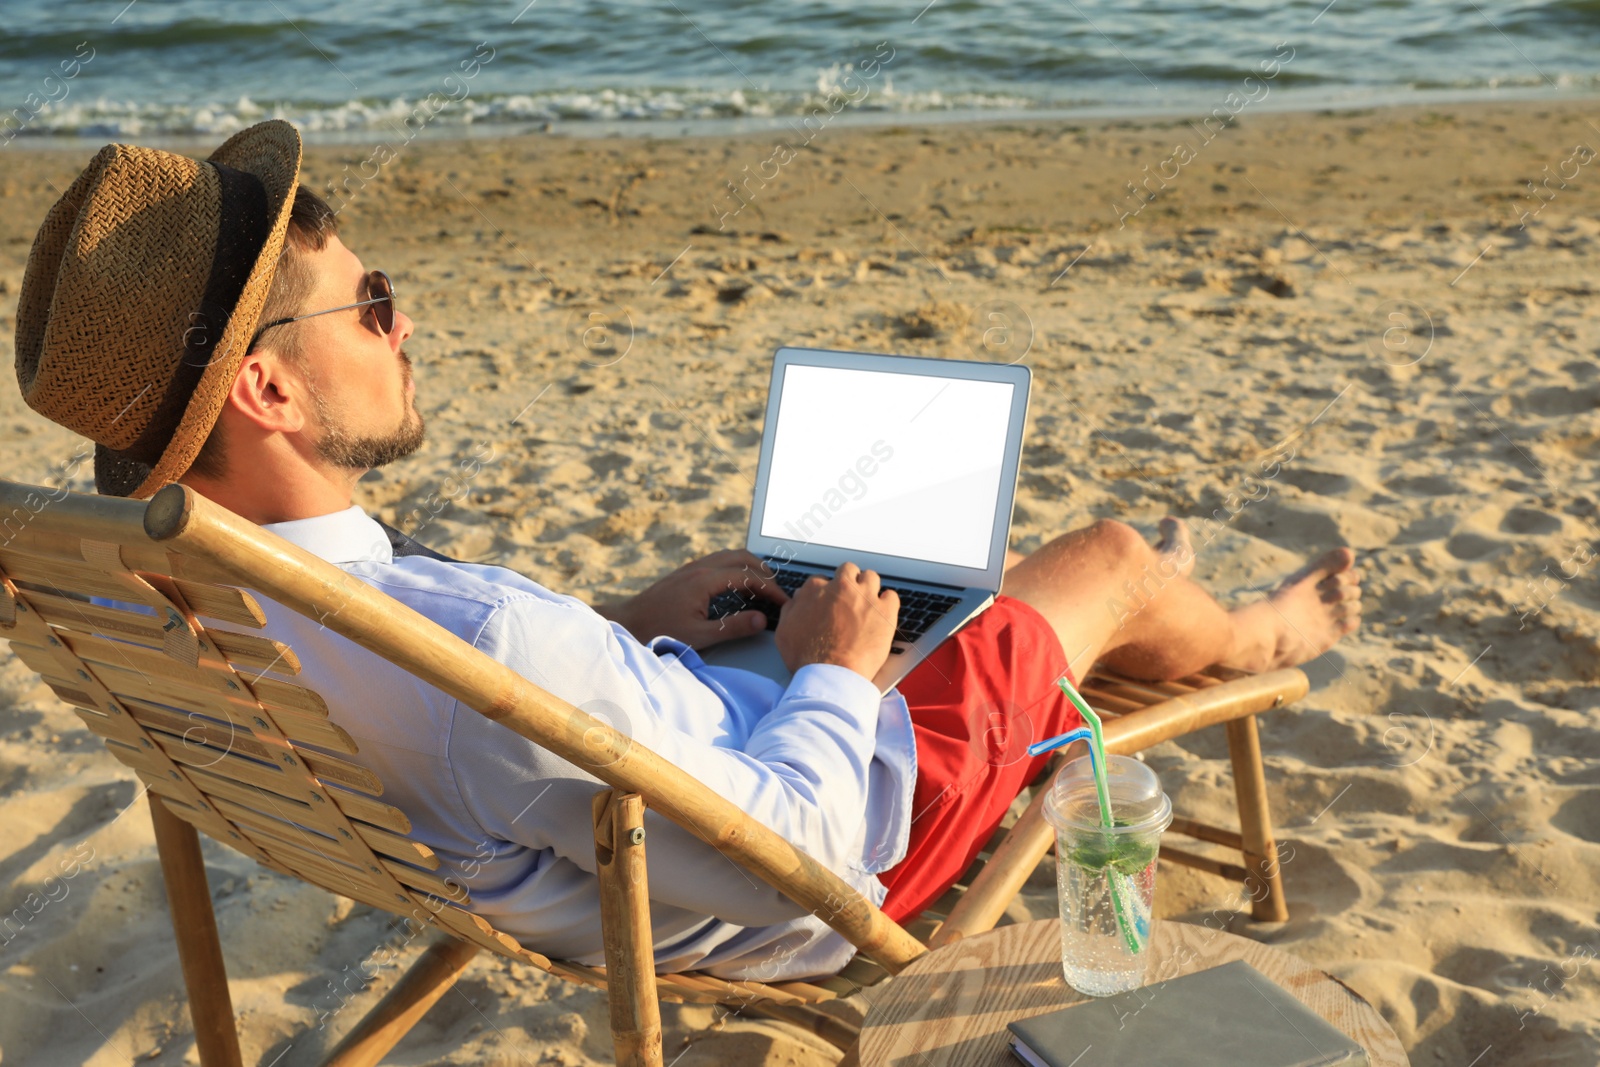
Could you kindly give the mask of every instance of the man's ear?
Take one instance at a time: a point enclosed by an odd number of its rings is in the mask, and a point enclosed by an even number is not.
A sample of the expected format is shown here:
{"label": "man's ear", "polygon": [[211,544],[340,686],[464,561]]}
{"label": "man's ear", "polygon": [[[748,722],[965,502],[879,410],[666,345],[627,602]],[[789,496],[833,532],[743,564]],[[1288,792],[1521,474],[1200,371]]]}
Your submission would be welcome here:
{"label": "man's ear", "polygon": [[310,417],[308,387],[298,369],[270,349],[259,349],[245,354],[229,394],[230,405],[235,408],[237,415],[264,432],[295,433],[304,429]]}

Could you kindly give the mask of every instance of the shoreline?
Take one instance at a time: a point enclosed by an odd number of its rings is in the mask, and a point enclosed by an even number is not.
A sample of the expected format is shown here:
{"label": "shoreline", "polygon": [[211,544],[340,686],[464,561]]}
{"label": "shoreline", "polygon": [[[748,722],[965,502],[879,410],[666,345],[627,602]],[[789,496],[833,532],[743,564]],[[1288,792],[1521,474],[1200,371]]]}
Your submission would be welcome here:
{"label": "shoreline", "polygon": [[[555,140],[625,140],[666,141],[758,137],[791,129],[806,116],[798,114],[677,119],[673,118],[494,121],[432,124],[414,132],[407,144],[447,144],[546,137]],[[1292,88],[1251,104],[1238,114],[1340,116],[1417,109],[1590,105],[1600,114],[1600,89],[1579,90],[1527,87],[1510,89],[1433,89],[1351,90],[1352,96],[1305,99],[1313,90]],[[826,128],[867,132],[898,127],[919,128],[1133,123],[1150,124],[1203,119],[1211,110],[1173,104],[1107,104],[1095,102],[1077,106],[896,111],[885,109],[846,110],[830,117]],[[93,150],[106,143],[131,143],[179,151],[205,150],[220,144],[230,133],[156,133],[150,134],[21,134],[0,146],[35,152]],[[343,130],[301,130],[307,147],[346,147],[381,142],[396,130],[375,125]],[[1219,100],[1230,92],[1230,87],[1214,87]]]}

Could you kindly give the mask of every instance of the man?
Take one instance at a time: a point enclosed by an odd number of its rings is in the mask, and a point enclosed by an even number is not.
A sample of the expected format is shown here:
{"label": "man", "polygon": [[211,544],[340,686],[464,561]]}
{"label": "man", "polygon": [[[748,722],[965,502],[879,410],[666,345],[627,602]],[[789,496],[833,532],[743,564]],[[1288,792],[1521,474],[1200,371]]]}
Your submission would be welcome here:
{"label": "man", "polygon": [[[414,329],[387,280],[342,243],[329,207],[298,186],[300,138],[286,122],[266,122],[234,136],[205,162],[129,146],[107,146],[49,214],[31,253],[18,310],[17,369],[25,398],[35,409],[97,441],[97,488],[143,498],[173,479],[354,574],[678,765],[840,874],[897,919],[917,914],[962,872],[1041,761],[1021,752],[1028,742],[1077,725],[1053,680],[1101,661],[1139,678],[1170,679],[1219,661],[1255,671],[1312,659],[1359,624],[1359,583],[1349,549],[1333,549],[1294,573],[1267,599],[1227,612],[1188,578],[1194,554],[1184,525],[1169,518],[1155,547],[1125,524],[1103,520],[1011,561],[1003,597],[884,697],[869,681],[887,656],[899,604],[874,573],[848,565],[785,596],[747,552],[722,552],[682,567],[632,599],[592,608],[502,568],[453,563],[384,528],[351,502],[362,473],[410,454],[424,439],[406,341]],[[588,803],[599,781],[310,621],[270,605],[268,631],[298,649],[305,682],[321,692],[415,832],[470,889],[476,910],[541,953],[602,962]],[[658,966],[768,979],[820,974],[840,966],[853,950],[816,919],[670,823],[652,814],[649,871]],[[711,621],[707,603],[734,582],[783,605],[775,639],[794,676],[787,688],[748,672],[705,665],[694,650],[762,626],[759,611]],[[1147,600],[1119,617],[1105,609],[1133,581]]]}

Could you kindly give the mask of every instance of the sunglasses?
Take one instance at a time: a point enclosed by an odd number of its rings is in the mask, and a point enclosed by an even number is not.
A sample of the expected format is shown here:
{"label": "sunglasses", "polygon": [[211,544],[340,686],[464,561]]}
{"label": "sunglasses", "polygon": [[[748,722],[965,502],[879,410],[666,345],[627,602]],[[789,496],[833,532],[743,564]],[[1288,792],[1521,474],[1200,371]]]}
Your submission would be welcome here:
{"label": "sunglasses", "polygon": [[253,349],[263,333],[273,327],[336,312],[358,308],[372,307],[372,320],[380,336],[387,337],[394,328],[395,305],[393,283],[382,270],[373,270],[366,275],[365,284],[369,299],[316,312],[278,319],[260,326],[252,337],[246,351]]}

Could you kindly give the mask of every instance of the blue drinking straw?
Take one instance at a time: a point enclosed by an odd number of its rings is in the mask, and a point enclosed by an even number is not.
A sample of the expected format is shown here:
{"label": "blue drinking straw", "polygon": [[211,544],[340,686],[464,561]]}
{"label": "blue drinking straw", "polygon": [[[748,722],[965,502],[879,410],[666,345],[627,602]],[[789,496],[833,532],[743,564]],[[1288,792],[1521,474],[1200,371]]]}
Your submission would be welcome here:
{"label": "blue drinking straw", "polygon": [[[1026,751],[1029,756],[1036,756],[1062,746],[1081,740],[1091,740],[1092,732],[1086,727],[1081,727],[1071,731],[1037,742],[1029,746]],[[1092,744],[1090,749],[1091,761],[1095,758]]]}

